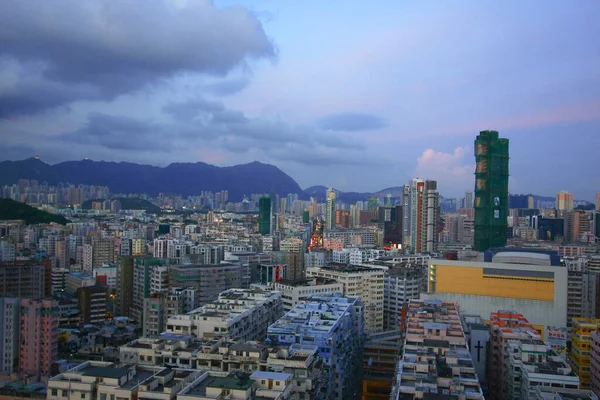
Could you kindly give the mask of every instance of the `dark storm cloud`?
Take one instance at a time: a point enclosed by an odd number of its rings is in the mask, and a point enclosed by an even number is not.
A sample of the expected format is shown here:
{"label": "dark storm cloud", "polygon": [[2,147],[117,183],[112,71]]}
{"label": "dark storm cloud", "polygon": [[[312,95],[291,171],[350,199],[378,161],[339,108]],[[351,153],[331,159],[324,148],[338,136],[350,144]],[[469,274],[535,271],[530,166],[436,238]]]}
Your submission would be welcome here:
{"label": "dark storm cloud", "polygon": [[387,126],[388,124],[386,120],[376,116],[368,114],[348,112],[348,113],[331,114],[321,118],[317,122],[318,127],[325,130],[342,131],[364,131],[381,129]]}
{"label": "dark storm cloud", "polygon": [[[238,6],[219,9],[207,1],[190,2],[186,8],[180,10],[166,0],[146,2],[142,7],[138,2],[103,0],[65,0],[58,2],[5,0],[0,2],[0,54],[4,61],[0,65],[0,78],[10,83],[0,90],[0,108],[3,116],[29,114],[78,100],[109,100],[182,72],[203,73],[223,77],[234,68],[244,64],[248,57],[275,57],[275,50],[257,18],[245,8]],[[246,83],[242,80],[208,85],[208,91],[224,95],[242,89]],[[57,93],[57,96],[43,96],[40,100],[34,97],[38,91]]]}
{"label": "dark storm cloud", "polygon": [[79,144],[101,146],[109,149],[118,150],[146,150],[168,148],[162,146],[161,135],[163,128],[150,122],[145,122],[132,118],[120,116],[112,116],[100,113],[93,113],[88,116],[86,124],[80,129],[74,132],[59,137],[65,142]]}

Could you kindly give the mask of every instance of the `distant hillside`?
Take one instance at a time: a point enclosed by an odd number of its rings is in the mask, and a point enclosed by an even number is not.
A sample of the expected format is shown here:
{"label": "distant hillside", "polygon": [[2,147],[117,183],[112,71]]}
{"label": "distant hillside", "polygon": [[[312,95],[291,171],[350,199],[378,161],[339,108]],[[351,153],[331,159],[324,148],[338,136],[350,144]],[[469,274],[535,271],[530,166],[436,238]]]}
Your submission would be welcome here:
{"label": "distant hillside", "polygon": [[164,168],[153,166],[122,162],[121,163],[88,160],[63,162],[55,165],[47,164],[38,159],[33,158],[20,161],[8,161],[0,162],[0,185],[17,183],[19,179],[33,179],[54,185],[60,182],[76,184],[108,186],[112,193],[144,193],[156,197],[160,192],[186,196],[199,194],[203,191],[216,192],[227,189],[230,201],[240,201],[245,195],[249,196],[254,193],[275,193],[285,197],[288,193],[299,193],[303,199],[305,194],[294,180],[275,166],[258,162],[228,167],[219,167],[200,162],[194,163],[173,163]]}
{"label": "distant hillside", "polygon": [[[126,210],[144,210],[148,213],[158,214],[161,212],[161,208],[157,206],[145,199],[137,198],[118,197],[110,200],[119,200],[121,204],[121,209]],[[102,202],[106,199],[94,199],[86,201],[82,204],[82,208],[87,210],[92,209],[92,202]]]}
{"label": "distant hillside", "polygon": [[12,199],[0,198],[0,220],[24,220],[26,224],[31,224],[50,223],[52,222],[64,225],[69,222],[65,217],[53,214],[47,212],[13,200]]}

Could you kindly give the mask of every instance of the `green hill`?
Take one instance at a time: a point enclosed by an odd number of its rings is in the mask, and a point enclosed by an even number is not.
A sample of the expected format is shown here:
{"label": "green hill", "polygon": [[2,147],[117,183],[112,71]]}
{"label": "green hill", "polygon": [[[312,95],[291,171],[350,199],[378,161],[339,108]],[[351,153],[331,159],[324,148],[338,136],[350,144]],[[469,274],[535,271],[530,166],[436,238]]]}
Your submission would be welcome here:
{"label": "green hill", "polygon": [[[112,200],[119,200],[121,203],[121,209],[126,210],[144,210],[148,213],[158,214],[161,213],[161,208],[157,206],[145,199],[137,198],[120,197],[111,199]],[[87,210],[92,209],[92,203],[100,201],[101,203],[105,199],[93,199],[84,202],[81,207]]]}
{"label": "green hill", "polygon": [[49,223],[53,222],[64,225],[69,222],[65,217],[58,215],[49,213],[30,206],[26,204],[15,201],[11,199],[0,198],[0,220],[24,220],[26,224],[30,224]]}

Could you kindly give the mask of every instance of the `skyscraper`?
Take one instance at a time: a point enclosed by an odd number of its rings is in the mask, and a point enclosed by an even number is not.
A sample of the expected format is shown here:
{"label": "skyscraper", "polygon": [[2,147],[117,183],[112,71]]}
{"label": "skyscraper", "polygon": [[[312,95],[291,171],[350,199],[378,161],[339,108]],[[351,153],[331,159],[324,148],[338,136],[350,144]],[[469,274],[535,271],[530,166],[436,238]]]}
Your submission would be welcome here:
{"label": "skyscraper", "polygon": [[336,207],[335,209],[336,192],[332,188],[328,188],[326,195],[326,213],[325,217],[326,221],[326,230],[331,230],[335,228],[335,213]]}
{"label": "skyscraper", "polygon": [[259,209],[258,226],[258,230],[261,235],[269,235],[271,226],[271,199],[268,197],[261,197],[259,200]]}
{"label": "skyscraper", "polygon": [[410,181],[408,186],[409,198],[408,204],[409,212],[409,217],[408,221],[404,220],[409,224],[408,234],[410,238],[409,242],[410,252],[414,253],[433,252],[437,250],[437,225],[439,214],[439,194],[437,191],[437,182],[434,181],[417,178]]}
{"label": "skyscraper", "polygon": [[472,209],[473,207],[473,194],[471,190],[467,190],[467,191],[465,194],[465,199],[464,208],[467,209]]}
{"label": "skyscraper", "polygon": [[573,194],[572,194],[567,191],[563,190],[556,195],[556,203],[555,207],[559,212],[559,213],[563,214],[574,209],[574,198]]}
{"label": "skyscraper", "polygon": [[475,192],[475,227],[474,250],[483,251],[493,247],[505,247],[507,239],[508,186],[509,170],[509,139],[499,138],[498,131],[481,131],[475,142],[476,171]]}
{"label": "skyscraper", "polygon": [[19,367],[21,373],[36,376],[49,376],[50,372],[51,364],[57,360],[58,356],[58,328],[59,322],[58,301],[50,299],[36,300],[26,299],[22,299],[20,306],[21,319],[20,330]]}

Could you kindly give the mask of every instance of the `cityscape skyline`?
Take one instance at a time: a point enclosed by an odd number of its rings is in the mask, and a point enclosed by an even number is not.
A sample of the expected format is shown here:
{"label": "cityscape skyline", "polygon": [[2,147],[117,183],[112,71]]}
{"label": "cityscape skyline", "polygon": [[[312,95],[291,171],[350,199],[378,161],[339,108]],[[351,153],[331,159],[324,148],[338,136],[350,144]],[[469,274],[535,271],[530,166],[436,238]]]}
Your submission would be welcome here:
{"label": "cityscape skyline", "polygon": [[[531,195],[546,198],[553,198],[557,195],[564,192],[574,196],[573,200],[579,202],[586,202],[590,204],[596,203],[600,192],[593,192],[592,198],[585,198],[581,195],[565,189],[562,187],[556,189],[554,193],[537,193],[527,190],[520,192],[515,192],[511,191],[509,183],[509,195]],[[406,182],[399,182],[393,186],[382,187],[371,192],[363,192],[356,190],[342,190],[337,187],[330,187],[337,192],[370,195],[374,193],[379,193],[389,189],[393,189],[400,190]],[[472,187],[468,187],[463,190],[456,188],[456,196],[449,195],[448,193],[439,193],[443,198],[460,200],[463,199],[467,192],[473,192],[475,184],[474,181]],[[50,164],[36,155],[22,160],[0,160],[0,164],[5,161],[17,162],[35,158],[35,159],[43,162],[49,165],[55,165],[61,163]],[[317,184],[300,188],[303,192],[316,187],[320,187],[326,189],[330,186],[317,183]],[[94,160],[86,158],[78,161],[92,161],[114,163],[128,163],[125,161],[116,161]],[[253,161],[248,163],[222,166],[217,166],[221,168],[230,167],[237,167],[255,163],[261,161]],[[426,177],[420,176],[415,176],[409,179],[408,183],[414,179],[420,179],[431,180]],[[279,169],[297,183],[294,177],[281,170],[278,165],[268,164]],[[202,161],[194,162],[180,162],[172,164],[187,164],[202,163]],[[148,164],[136,164],[143,166],[165,168],[159,166]],[[140,194],[138,195],[149,194],[142,192],[132,192],[129,194]],[[65,179],[62,183],[78,184]],[[77,162],[74,160],[66,160],[65,162]],[[200,194],[204,189],[199,189]],[[472,175],[475,176],[474,170]],[[17,184],[16,180],[13,184]]]}
{"label": "cityscape skyline", "polygon": [[[161,165],[183,161],[201,161],[218,165],[232,165],[258,160],[278,166],[305,187],[320,184],[344,190],[372,191],[401,184],[416,176],[440,182],[440,191],[456,196],[472,184],[474,165],[472,138],[480,130],[495,129],[512,142],[510,191],[551,194],[564,188],[590,201],[597,186],[595,148],[580,143],[596,143],[600,114],[598,40],[600,29],[593,21],[598,5],[591,2],[574,6],[552,1],[542,9],[535,4],[507,3],[485,5],[473,2],[441,6],[359,3],[351,5],[247,2],[231,7],[234,2],[168,1],[154,3],[143,9],[120,3],[87,7],[85,2],[63,2],[59,8],[42,3],[40,9],[48,7],[44,23],[26,10],[28,4],[8,1],[0,6],[10,22],[0,30],[1,55],[0,128],[3,132],[2,153],[9,159],[21,159],[36,154],[49,162],[87,158]],[[129,17],[165,29],[139,30],[136,24],[122,24]],[[221,21],[217,24],[194,24],[196,20]],[[214,30],[213,39],[207,39],[207,30]],[[85,48],[86,59],[75,55]],[[538,179],[542,172],[553,180]],[[65,22],[70,13],[79,17]],[[48,25],[56,30],[48,36]],[[220,56],[216,49],[227,48]]]}

